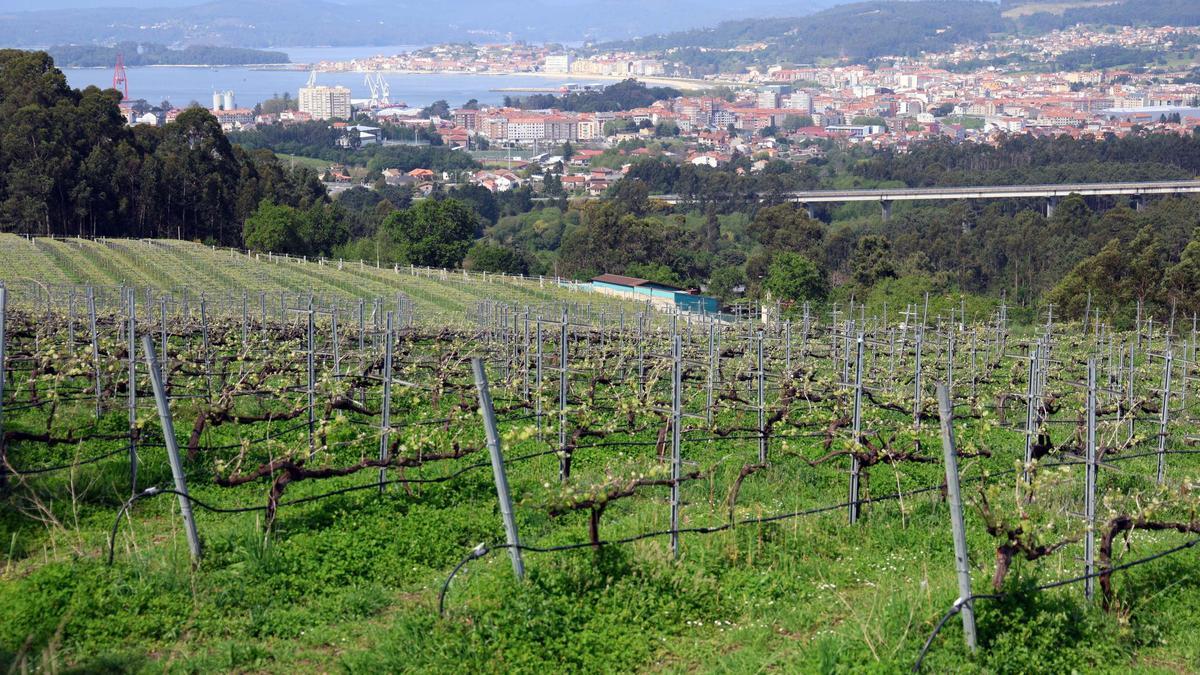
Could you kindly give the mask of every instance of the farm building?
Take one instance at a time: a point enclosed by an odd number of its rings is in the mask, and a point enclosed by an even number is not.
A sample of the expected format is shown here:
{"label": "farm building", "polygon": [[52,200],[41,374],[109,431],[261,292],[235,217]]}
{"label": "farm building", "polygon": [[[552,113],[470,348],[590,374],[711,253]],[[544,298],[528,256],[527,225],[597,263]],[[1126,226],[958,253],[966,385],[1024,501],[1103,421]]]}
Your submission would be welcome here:
{"label": "farm building", "polygon": [[676,309],[681,311],[716,314],[720,308],[716,298],[695,294],[683,289],[660,283],[638,278],[612,274],[603,274],[592,279],[591,285],[593,290],[630,299],[647,301],[663,309]]}

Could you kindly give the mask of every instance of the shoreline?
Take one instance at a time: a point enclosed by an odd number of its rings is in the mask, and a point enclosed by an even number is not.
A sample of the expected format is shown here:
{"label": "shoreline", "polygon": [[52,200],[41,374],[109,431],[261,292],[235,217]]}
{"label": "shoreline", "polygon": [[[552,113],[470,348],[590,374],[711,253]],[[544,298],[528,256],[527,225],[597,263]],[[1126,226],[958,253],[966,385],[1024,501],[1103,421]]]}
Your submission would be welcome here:
{"label": "shoreline", "polygon": [[[212,64],[152,64],[132,66],[125,66],[126,70],[133,70],[143,68],[178,68],[201,69],[249,68],[257,70],[308,70],[308,64],[289,62],[287,63],[263,63],[229,64],[216,65]],[[55,67],[60,69],[83,70],[112,70],[112,65],[85,66],[73,65],[65,65],[54,63]],[[295,66],[306,66],[300,69]]]}
{"label": "shoreline", "polygon": [[[318,74],[360,74],[368,72],[402,75],[454,76],[485,76],[500,77],[527,76],[566,82],[585,83],[590,81],[619,82],[628,79],[634,79],[651,86],[662,86],[693,92],[722,86],[735,87],[746,86],[745,83],[727,80],[702,80],[690,78],[675,78],[667,76],[628,76],[572,73],[559,73],[539,71],[485,71],[386,69],[354,70],[339,69],[319,69]],[[259,71],[303,72],[312,70],[314,64],[298,62],[283,63],[214,64],[156,64],[125,67],[129,70],[145,68],[152,69],[177,68],[196,69],[221,69],[244,68]],[[110,70],[112,66],[80,66],[55,64],[59,69],[84,70]]]}
{"label": "shoreline", "polygon": [[722,80],[699,80],[687,78],[675,78],[664,76],[630,76],[560,73],[537,71],[469,71],[443,70],[435,71],[400,69],[374,69],[361,71],[355,70],[326,69],[316,71],[320,73],[356,73],[375,72],[385,74],[411,75],[450,76],[460,75],[505,77],[520,76],[538,77],[566,82],[584,83],[591,81],[619,82],[628,79],[634,79],[648,85],[671,87],[686,91],[697,91],[722,86],[745,86],[744,83]]}

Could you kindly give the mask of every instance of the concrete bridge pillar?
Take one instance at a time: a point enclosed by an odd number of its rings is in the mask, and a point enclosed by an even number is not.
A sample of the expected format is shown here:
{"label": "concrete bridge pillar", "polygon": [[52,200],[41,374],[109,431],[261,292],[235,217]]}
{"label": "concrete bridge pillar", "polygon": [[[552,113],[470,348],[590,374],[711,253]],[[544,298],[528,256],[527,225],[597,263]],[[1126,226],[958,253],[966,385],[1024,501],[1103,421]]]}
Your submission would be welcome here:
{"label": "concrete bridge pillar", "polygon": [[1135,210],[1139,212],[1143,211],[1146,205],[1146,197],[1143,195],[1135,195],[1132,199],[1132,205]]}
{"label": "concrete bridge pillar", "polygon": [[1049,218],[1053,217],[1056,208],[1059,202],[1059,197],[1052,196],[1047,198],[1046,203],[1046,217]]}
{"label": "concrete bridge pillar", "polygon": [[888,222],[891,216],[892,206],[892,200],[881,200],[882,214],[882,219],[884,223]]}
{"label": "concrete bridge pillar", "polygon": [[811,203],[801,203],[800,206],[805,210],[807,214],[810,219],[815,219],[815,209]]}

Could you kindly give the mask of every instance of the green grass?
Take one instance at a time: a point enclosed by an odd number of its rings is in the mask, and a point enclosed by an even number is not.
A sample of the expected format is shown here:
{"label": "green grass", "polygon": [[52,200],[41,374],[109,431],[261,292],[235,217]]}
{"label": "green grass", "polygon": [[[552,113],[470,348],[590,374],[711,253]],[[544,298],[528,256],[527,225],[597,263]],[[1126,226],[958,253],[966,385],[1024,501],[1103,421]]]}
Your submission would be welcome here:
{"label": "green grass", "polygon": [[194,299],[203,293],[211,297],[249,295],[252,308],[257,307],[259,291],[271,296],[280,292],[312,293],[344,299],[383,297],[388,303],[400,291],[414,302],[419,320],[429,324],[462,324],[476,304],[485,299],[523,306],[556,303],[575,303],[600,309],[640,311],[642,306],[586,291],[556,286],[553,279],[541,280],[457,271],[411,270],[407,266],[375,268],[373,261],[342,261],[309,262],[210,248],[197,243],[174,240],[89,240],[37,238],[31,239],[0,233],[0,281],[27,286],[31,284],[123,285],[174,293],[187,290]]}
{"label": "green grass", "polygon": [[[684,534],[676,561],[664,536],[606,549],[524,554],[529,578],[518,584],[502,549],[468,565],[450,587],[445,618],[437,616],[438,591],[447,574],[477,543],[504,540],[490,468],[470,471],[452,481],[358,491],[282,510],[270,534],[264,533],[262,514],[195,514],[206,552],[200,567],[192,568],[173,495],[144,499],[121,524],[113,567],[104,565],[109,527],[128,490],[126,459],[120,456],[70,472],[30,478],[0,508],[0,665],[80,672],[630,672],[907,672],[934,623],[957,595],[947,506],[935,492],[865,506],[859,523],[847,525],[845,509],[705,535]],[[1193,671],[1199,665],[1200,581],[1195,552],[1185,552],[1115,577],[1121,609],[1110,615],[1084,602],[1080,586],[1032,594],[1029,585],[1079,574],[1081,546],[1072,545],[1048,560],[1016,564],[1005,603],[978,603],[981,652],[968,656],[955,618],[929,653],[927,672]],[[838,503],[846,499],[846,460],[811,466],[806,460],[826,453],[821,439],[794,435],[773,440],[770,466],[746,479],[737,507],[737,518],[768,516]],[[449,370],[444,397],[398,386],[393,410],[395,431],[413,448],[482,443],[469,377],[460,363]],[[523,541],[542,547],[586,541],[586,512],[551,518],[541,505],[557,494],[558,458],[551,454],[507,466]],[[682,526],[717,526],[727,519],[726,495],[741,466],[756,460],[757,441],[732,439],[686,445],[685,457],[709,474],[682,487]],[[987,447],[994,456],[961,461],[966,478],[1010,468],[1022,451],[1022,434],[967,418],[955,425],[960,447]],[[602,521],[601,536],[612,539],[668,527],[667,490],[656,487],[610,505]],[[214,483],[219,461],[236,462],[239,449],[206,452],[187,466],[190,491],[200,500],[218,505],[263,505],[265,483],[223,488]],[[652,446],[578,449],[571,484],[582,490],[613,472],[661,468]],[[939,484],[943,468],[936,462],[874,465],[864,483],[865,497]],[[432,384],[427,357],[479,351],[483,346],[463,336],[413,343],[399,360],[397,377]],[[10,444],[10,458],[15,466],[42,466],[122,448],[122,441],[91,441],[76,445]],[[65,402],[52,420],[42,408],[6,413],[5,429],[89,428],[91,401]],[[1061,419],[1075,419],[1081,339],[1062,337],[1050,389],[1063,393]],[[369,428],[341,423],[318,462],[343,465],[378,451]],[[975,592],[987,592],[995,543],[972,507],[966,518]],[[154,410],[146,407],[141,486],[171,484]],[[868,358],[870,384],[884,400],[906,400],[910,362]],[[1153,456],[1101,473],[1101,495],[1153,483]],[[502,423],[505,456],[512,458],[549,449],[524,420]],[[667,397],[661,334],[649,347],[655,405],[633,405],[638,420],[652,420]],[[586,397],[588,372],[619,373],[596,349],[577,346],[572,401]],[[373,470],[351,477],[295,482],[284,495],[288,500],[372,481]],[[986,373],[979,400],[1022,388],[1019,360]],[[13,318],[17,350],[48,352],[63,335],[44,322],[34,346],[31,324]],[[263,436],[268,426],[227,424],[206,431],[205,445],[224,446]],[[245,466],[307,446],[303,432],[291,431],[268,446],[251,446]],[[254,342],[251,363],[296,357],[295,337]],[[1182,535],[1138,532],[1124,561],[1182,542]],[[408,479],[442,477],[484,457],[480,454],[408,470]],[[794,422],[821,422],[845,411],[845,401],[801,405]],[[505,381],[495,363],[489,370],[498,406],[520,397],[522,374]],[[909,416],[871,407],[865,428],[885,431],[912,425]],[[756,411],[728,404],[717,414],[718,429],[756,424]],[[1046,494],[1043,503],[1078,511],[1082,470],[1063,491]],[[184,440],[200,404],[192,398],[173,403],[177,434]],[[739,355],[724,359],[725,377],[741,393],[751,361]],[[831,392],[838,364],[818,355],[813,390]],[[598,385],[602,400],[630,401],[636,392],[626,378]],[[703,402],[702,368],[686,381],[685,407],[698,415]],[[445,433],[413,423],[446,415],[460,398],[468,405]],[[83,377],[39,375],[41,395],[87,383]],[[126,418],[118,395],[98,428],[120,434]],[[926,420],[918,437],[930,457],[941,457],[936,423]],[[655,440],[658,426],[631,435],[617,422],[606,440]],[[602,407],[574,403],[570,418],[612,420]],[[1200,461],[1172,457],[1171,482],[1195,473]],[[261,396],[247,406],[285,407],[298,393]],[[176,394],[203,388],[203,378],[175,375]],[[29,398],[28,380],[12,377],[9,400]],[[959,396],[968,392],[965,349],[959,351]],[[546,410],[554,411],[558,381],[547,374]],[[744,329],[730,328],[724,345],[744,347]],[[119,370],[119,345],[112,334],[103,347]],[[1153,364],[1139,373],[1147,393],[1155,386]],[[767,367],[778,373],[784,355],[772,348]],[[236,345],[233,325],[213,329]],[[1075,430],[1066,424],[1052,432],[1062,442]],[[298,383],[294,374],[272,379],[273,386]],[[931,348],[927,369],[941,369]],[[847,447],[841,432],[832,449]],[[1024,416],[1018,402],[1009,419]]]}
{"label": "green grass", "polygon": [[326,160],[310,157],[277,153],[281,162],[290,166],[294,164],[295,166],[306,167],[322,173],[330,167],[332,163]]}

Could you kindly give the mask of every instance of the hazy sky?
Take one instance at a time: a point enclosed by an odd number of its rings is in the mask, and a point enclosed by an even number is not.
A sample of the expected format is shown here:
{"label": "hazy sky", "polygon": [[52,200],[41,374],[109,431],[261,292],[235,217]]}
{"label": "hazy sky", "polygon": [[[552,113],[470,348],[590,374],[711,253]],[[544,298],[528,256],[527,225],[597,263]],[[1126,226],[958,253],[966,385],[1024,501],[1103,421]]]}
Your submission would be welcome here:
{"label": "hazy sky", "polygon": [[195,0],[38,0],[34,2],[27,0],[0,0],[0,12],[13,12],[57,9],[114,7],[115,6],[140,8],[181,6],[201,4]]}
{"label": "hazy sky", "polygon": [[[204,4],[204,0],[0,0],[0,12],[11,12],[77,8],[96,8],[119,7],[142,8],[187,6]],[[744,7],[747,14],[756,14],[767,8],[777,15],[797,15],[810,12],[814,9],[857,0],[730,0],[728,7]],[[675,5],[690,12],[704,9],[704,4],[689,0],[651,0],[651,4]],[[567,6],[583,4],[588,0],[540,0],[540,5]],[[361,4],[372,0],[326,0],[335,4]],[[279,5],[287,5],[282,0]]]}

